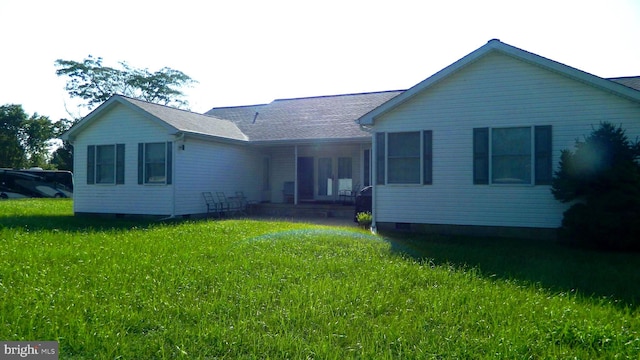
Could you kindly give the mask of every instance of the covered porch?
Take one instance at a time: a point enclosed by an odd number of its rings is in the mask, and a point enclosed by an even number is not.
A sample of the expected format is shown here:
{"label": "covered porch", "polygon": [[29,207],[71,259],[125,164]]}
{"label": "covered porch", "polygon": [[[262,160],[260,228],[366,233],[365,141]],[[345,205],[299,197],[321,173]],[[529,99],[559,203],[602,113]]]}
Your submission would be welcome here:
{"label": "covered porch", "polygon": [[[260,204],[288,204],[288,208],[299,206],[318,209],[319,213],[342,213],[337,209],[343,209],[347,204],[353,212],[353,195],[363,187],[370,185],[371,173],[371,146],[370,139],[353,141],[304,143],[285,146],[272,146],[260,148],[263,155],[262,190]],[[285,211],[283,207],[272,206],[269,211]]]}

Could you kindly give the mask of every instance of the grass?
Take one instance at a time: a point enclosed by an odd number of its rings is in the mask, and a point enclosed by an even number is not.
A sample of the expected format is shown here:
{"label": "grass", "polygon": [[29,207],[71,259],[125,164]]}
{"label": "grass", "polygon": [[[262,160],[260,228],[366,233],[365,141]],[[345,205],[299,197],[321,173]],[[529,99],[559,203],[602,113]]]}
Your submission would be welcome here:
{"label": "grass", "polygon": [[[58,340],[62,359],[270,358],[367,359],[415,358],[419,359],[624,358],[637,359],[640,352],[640,319],[633,291],[611,292],[606,284],[592,285],[590,292],[569,291],[575,278],[570,273],[566,280],[547,279],[562,275],[565,264],[586,261],[582,268],[612,268],[621,258],[637,270],[638,255],[584,253],[574,249],[563,249],[566,260],[545,252],[543,246],[517,244],[514,251],[506,251],[512,243],[454,238],[400,236],[389,242],[360,230],[295,223],[242,220],[159,222],[73,218],[70,200],[0,201],[0,340]],[[637,271],[625,272],[616,275],[620,282],[637,280]],[[637,282],[626,285],[635,289]]]}
{"label": "grass", "polygon": [[640,303],[640,287],[631,284],[640,284],[640,253],[600,252],[572,247],[554,242],[534,242],[526,240],[496,238],[498,239],[455,236],[428,236],[411,234],[385,233],[396,249],[438,265],[453,264],[478,270],[487,276],[505,280],[516,280],[520,283],[543,287],[556,292],[575,293],[579,296],[595,300],[600,299],[614,303],[622,307],[637,307]]}

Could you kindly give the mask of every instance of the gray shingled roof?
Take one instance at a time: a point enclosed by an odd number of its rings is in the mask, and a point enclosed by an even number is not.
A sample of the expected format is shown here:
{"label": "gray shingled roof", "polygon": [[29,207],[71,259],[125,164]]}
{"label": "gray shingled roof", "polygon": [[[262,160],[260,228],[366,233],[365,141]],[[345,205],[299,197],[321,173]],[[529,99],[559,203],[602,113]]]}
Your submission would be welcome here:
{"label": "gray shingled roof", "polygon": [[157,104],[151,103],[122,96],[123,99],[166,123],[180,131],[237,140],[247,140],[246,136],[232,121],[216,118],[218,117],[204,115]]}
{"label": "gray shingled roof", "polygon": [[640,91],[640,76],[631,76],[633,77],[628,77],[610,78],[607,80],[610,80],[626,86]]}
{"label": "gray shingled roof", "polygon": [[318,139],[345,139],[370,138],[370,134],[363,132],[355,121],[361,116],[403,92],[399,90],[380,92],[276,100],[268,104],[246,106],[214,108],[210,110],[205,114],[233,121],[251,141],[288,141]]}

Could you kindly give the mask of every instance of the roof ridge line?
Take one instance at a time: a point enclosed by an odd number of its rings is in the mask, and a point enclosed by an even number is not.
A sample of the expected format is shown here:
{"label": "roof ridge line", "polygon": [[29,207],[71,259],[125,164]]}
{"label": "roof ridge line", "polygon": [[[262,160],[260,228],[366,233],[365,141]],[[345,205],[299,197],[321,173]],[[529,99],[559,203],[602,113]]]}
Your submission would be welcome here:
{"label": "roof ridge line", "polygon": [[407,90],[405,89],[399,89],[397,90],[392,90],[376,91],[368,92],[348,93],[344,94],[324,95],[301,97],[287,98],[273,99],[272,103],[277,101],[296,100],[311,99],[322,98],[339,97],[348,96],[363,95],[378,94],[396,92],[402,92]]}
{"label": "roof ridge line", "polygon": [[118,96],[123,98],[127,100],[130,100],[137,101],[152,105],[163,107],[174,110],[176,110],[193,114],[198,115],[202,115],[211,117],[212,116],[190,110],[178,108],[179,107],[174,107],[169,105],[156,103],[144,100],[131,97],[119,94],[115,94],[114,96]]}
{"label": "roof ridge line", "polygon": [[626,76],[614,77],[610,77],[604,78],[608,80],[621,79],[635,79],[640,78],[640,75],[635,75],[637,76]]}

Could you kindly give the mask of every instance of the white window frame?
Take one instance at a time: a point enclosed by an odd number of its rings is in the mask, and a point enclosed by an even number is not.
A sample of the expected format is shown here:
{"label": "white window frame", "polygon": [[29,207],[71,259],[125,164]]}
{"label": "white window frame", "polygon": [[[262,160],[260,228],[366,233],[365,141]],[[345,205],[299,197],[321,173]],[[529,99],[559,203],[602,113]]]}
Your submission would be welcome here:
{"label": "white window frame", "polygon": [[[94,163],[94,184],[101,185],[116,185],[116,167],[117,161],[116,144],[104,144],[95,146]],[[106,148],[111,146],[112,157],[113,161],[111,164],[99,162],[99,153],[102,153],[101,148]],[[105,181],[99,181],[100,177],[100,169],[106,168],[110,165],[112,176],[112,181],[109,182]]]}
{"label": "white window frame", "polygon": [[[375,180],[376,184],[382,186],[386,185],[395,186],[418,186],[433,185],[433,130],[416,130],[414,131],[384,132],[384,184],[380,184],[377,179]],[[418,134],[419,138],[418,147],[418,156],[407,156],[389,157],[389,135],[394,134],[410,134],[408,133]],[[389,181],[390,167],[390,159],[395,159],[417,159],[419,163],[415,170],[419,172],[416,181],[411,182]],[[431,177],[427,180],[425,177],[425,134],[430,133],[430,140],[431,144],[430,149],[430,164],[431,170],[430,175]],[[372,152],[372,162],[378,162],[378,157]],[[378,172],[377,165],[376,167],[376,173]]]}
{"label": "white window frame", "polygon": [[[535,183],[535,132],[535,126],[506,126],[504,127],[489,127],[489,151],[488,155],[489,159],[489,185],[500,186],[533,186]],[[523,129],[525,128],[529,129],[529,182],[494,182],[494,146],[493,142],[494,138],[494,130],[519,129]]]}
{"label": "white window frame", "polygon": [[[143,183],[146,185],[163,185],[167,184],[167,177],[168,173],[167,164],[167,146],[170,145],[166,142],[151,142],[149,143],[144,143],[143,149]],[[149,164],[147,155],[148,151],[147,147],[150,145],[163,145],[163,155],[164,161],[163,159],[164,176],[162,181],[150,181],[147,167]]]}

